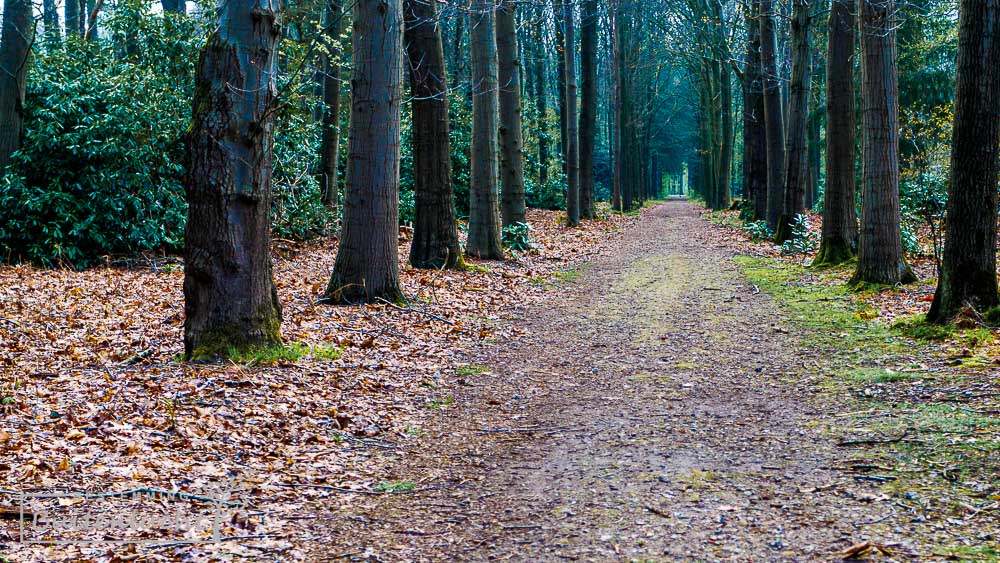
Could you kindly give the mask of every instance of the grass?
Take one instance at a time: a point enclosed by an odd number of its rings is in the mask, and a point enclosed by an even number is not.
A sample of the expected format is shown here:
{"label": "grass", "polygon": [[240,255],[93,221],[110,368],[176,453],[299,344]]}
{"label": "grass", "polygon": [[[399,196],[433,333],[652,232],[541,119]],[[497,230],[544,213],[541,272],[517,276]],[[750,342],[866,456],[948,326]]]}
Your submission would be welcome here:
{"label": "grass", "polygon": [[372,488],[376,491],[388,493],[396,493],[411,492],[416,489],[416,483],[410,480],[402,480],[398,481],[381,481]]}
{"label": "grass", "polygon": [[246,350],[232,348],[227,351],[227,358],[238,364],[271,365],[295,362],[309,356],[321,361],[332,361],[340,358],[343,353],[343,349],[335,345],[319,345],[311,346],[305,343],[298,342],[285,345],[262,347]]}
{"label": "grass", "polygon": [[579,267],[570,268],[570,269],[554,272],[552,277],[560,281],[573,283],[579,281],[582,274]]}
{"label": "grass", "polygon": [[426,402],[425,407],[431,410],[438,410],[455,404],[454,398],[450,396],[440,399],[434,399]]}
{"label": "grass", "polygon": [[456,369],[456,375],[463,377],[467,377],[477,375],[488,372],[490,370],[486,366],[471,364],[460,366]]}
{"label": "grass", "polygon": [[916,379],[916,375],[912,373],[907,373],[887,370],[883,368],[857,368],[849,374],[851,380],[861,383],[889,383]]}

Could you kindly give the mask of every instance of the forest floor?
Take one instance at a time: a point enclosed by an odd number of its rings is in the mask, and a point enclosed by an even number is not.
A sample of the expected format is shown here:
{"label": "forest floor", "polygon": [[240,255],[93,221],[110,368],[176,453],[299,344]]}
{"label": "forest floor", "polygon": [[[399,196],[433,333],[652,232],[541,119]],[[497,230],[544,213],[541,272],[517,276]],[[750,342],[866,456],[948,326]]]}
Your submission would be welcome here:
{"label": "forest floor", "polygon": [[[187,490],[159,502],[165,507],[195,505],[211,521],[210,484],[236,479],[240,508],[215,501],[216,527],[227,542],[193,545],[164,541],[151,530],[145,546],[16,544],[27,533],[9,518],[1,551],[13,560],[93,559],[102,561],[240,559],[267,560],[805,560],[869,557],[879,559],[997,559],[1000,528],[1000,400],[995,332],[977,327],[931,336],[881,320],[898,300],[924,302],[894,287],[849,294],[842,284],[847,270],[813,272],[746,237],[689,202],[671,200],[618,224],[595,222],[572,240],[547,214],[534,216],[543,250],[517,264],[488,264],[469,274],[405,273],[407,288],[424,299],[405,312],[386,307],[311,310],[301,257],[277,265],[279,289],[294,296],[285,316],[294,337],[308,344],[307,357],[262,365],[189,366],[172,360],[175,332],[131,346],[149,354],[114,352],[102,368],[30,372],[15,389],[0,439],[12,455],[0,460],[5,489]],[[115,499],[68,497],[42,509],[72,512]],[[360,332],[339,345],[341,358],[323,346],[347,327]],[[170,289],[162,308],[169,321],[176,293]],[[149,296],[135,310],[158,306]],[[36,326],[21,322],[22,339]],[[21,305],[32,312],[48,304]]]}

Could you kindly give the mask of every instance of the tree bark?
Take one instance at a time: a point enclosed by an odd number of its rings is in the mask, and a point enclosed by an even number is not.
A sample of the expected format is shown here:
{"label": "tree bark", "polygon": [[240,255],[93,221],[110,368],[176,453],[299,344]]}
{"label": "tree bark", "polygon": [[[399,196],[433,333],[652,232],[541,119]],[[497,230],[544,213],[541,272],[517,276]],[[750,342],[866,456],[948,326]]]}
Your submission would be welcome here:
{"label": "tree bark", "polygon": [[852,281],[856,283],[873,283],[893,285],[915,281],[915,276],[904,260],[900,229],[898,137],[899,133],[897,71],[895,37],[895,0],[861,0],[860,19],[862,70],[862,130],[863,138],[862,211],[857,270]]}
{"label": "tree bark", "polygon": [[539,187],[545,186],[548,182],[549,146],[549,138],[547,125],[548,101],[548,87],[546,71],[546,60],[545,45],[542,39],[544,32],[543,18],[544,8],[542,8],[536,16],[535,32],[536,36],[534,68],[535,80],[535,97],[538,114],[538,183]]}
{"label": "tree bark", "polygon": [[777,62],[777,41],[774,22],[774,0],[758,0],[759,7],[762,77],[763,83],[764,117],[767,147],[766,154],[768,172],[767,177],[767,207],[766,220],[769,228],[776,229],[783,205],[784,169],[784,122]]}
{"label": "tree bark", "polygon": [[185,233],[185,356],[190,359],[206,359],[229,354],[231,350],[243,350],[280,343],[281,310],[273,280],[270,243],[272,145],[277,89],[276,81],[280,23],[279,1],[230,1],[220,6],[220,26],[210,35],[197,66],[191,128],[185,138],[186,156],[184,182],[189,210]]}
{"label": "tree bark", "polygon": [[518,48],[515,21],[516,5],[513,0],[502,0],[496,11],[496,34],[499,74],[499,98],[501,167],[501,217],[503,226],[526,222],[526,215],[521,95],[520,81],[521,63],[518,57]]}
{"label": "tree bark", "polygon": [[567,226],[575,226],[579,224],[580,216],[579,157],[577,103],[578,89],[576,76],[575,29],[574,6],[572,0],[566,0],[563,4],[565,72],[566,96],[565,100],[566,128],[567,203]]}
{"label": "tree bark", "polygon": [[493,0],[474,0],[472,15],[471,46],[473,97],[473,108],[469,231],[466,252],[468,256],[484,259],[502,259],[503,255],[498,208],[497,186],[498,166],[498,75]]}
{"label": "tree bark", "polygon": [[566,105],[566,81],[564,19],[564,6],[562,0],[553,0],[552,7],[553,11],[556,43],[558,108],[560,127],[560,156],[561,168],[564,178],[568,182],[569,171],[568,166],[568,143]]}
{"label": "tree bark", "polygon": [[784,194],[782,212],[779,217],[775,235],[776,242],[783,242],[792,239],[792,229],[796,215],[805,213],[805,193],[809,175],[808,160],[809,101],[811,85],[811,27],[810,4],[805,0],[793,0],[793,14],[791,19],[792,39],[792,72],[789,87],[789,99],[788,122],[784,167],[785,171]]}
{"label": "tree bark", "polygon": [[814,263],[818,265],[836,265],[851,259],[854,255],[858,234],[856,203],[856,119],[853,63],[855,48],[855,0],[833,0],[828,23],[828,40],[826,102],[827,135],[826,154],[826,177],[823,213],[823,225],[820,249]]}
{"label": "tree bark", "polygon": [[161,4],[163,11],[169,13],[182,14],[186,14],[186,0],[161,0]]}
{"label": "tree bark", "polygon": [[581,102],[579,130],[579,174],[580,216],[590,219],[596,217],[594,162],[597,121],[597,70],[598,12],[596,0],[584,0],[581,22]]}
{"label": "tree bark", "polygon": [[0,177],[2,177],[13,153],[20,149],[24,117],[24,103],[31,44],[34,40],[35,30],[35,23],[32,17],[32,3],[28,0],[8,0],[4,5],[2,29],[0,40]]}
{"label": "tree bark", "polygon": [[58,11],[55,0],[43,0],[43,22],[46,44],[51,49],[59,45],[61,41],[62,31],[60,24]]}
{"label": "tree bark", "polygon": [[743,128],[743,165],[745,197],[749,196],[753,206],[755,220],[762,220],[766,217],[767,207],[767,140],[764,119],[764,106],[760,48],[759,3],[749,2],[746,15],[748,31],[746,59],[743,84],[744,99]]}
{"label": "tree bark", "polygon": [[409,62],[408,67],[413,99],[411,103],[415,209],[413,239],[410,251],[410,263],[417,268],[463,268],[464,264],[457,234],[451,173],[450,134],[448,110],[447,81],[442,40],[436,4],[422,0],[405,0],[404,17],[406,26],[405,37]]}
{"label": "tree bark", "polygon": [[403,21],[401,0],[359,0],[354,3],[353,16],[352,53],[353,67],[351,104],[352,108],[341,241],[332,275],[324,296],[325,301],[332,303],[373,302],[384,300],[395,302],[404,299],[399,286],[398,245],[399,234],[398,209],[400,143],[400,121]]}
{"label": "tree bark", "polygon": [[344,15],[340,0],[328,0],[325,9],[325,21],[324,30],[327,52],[323,57],[323,111],[321,121],[321,140],[319,150],[319,167],[317,178],[322,194],[322,203],[335,212],[339,205],[338,183],[340,136],[340,108],[341,86],[339,56],[340,35],[343,29]]}
{"label": "tree bark", "polygon": [[80,35],[81,21],[81,4],[79,0],[65,0],[64,11],[64,21],[65,31],[67,38],[73,35]]}
{"label": "tree bark", "polygon": [[942,323],[950,321],[965,305],[983,311],[999,305],[996,266],[998,158],[1000,154],[1000,30],[1000,0],[962,0],[960,7],[959,44],[949,197],[947,206],[946,239],[938,287],[928,317],[929,321]]}

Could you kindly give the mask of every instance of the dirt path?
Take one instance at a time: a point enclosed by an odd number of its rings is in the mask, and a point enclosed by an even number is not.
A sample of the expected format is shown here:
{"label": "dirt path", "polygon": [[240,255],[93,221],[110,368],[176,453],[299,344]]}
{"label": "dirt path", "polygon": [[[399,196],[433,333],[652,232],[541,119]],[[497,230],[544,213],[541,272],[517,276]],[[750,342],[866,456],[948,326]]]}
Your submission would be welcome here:
{"label": "dirt path", "polygon": [[748,285],[730,260],[730,252],[710,243],[710,227],[688,202],[668,202],[625,240],[617,256],[599,259],[581,271],[580,278],[557,287],[545,307],[525,311],[521,325],[528,334],[512,347],[492,342],[474,362],[489,366],[490,372],[469,377],[450,408],[442,410],[424,440],[400,459],[394,478],[415,480],[424,491],[364,499],[359,518],[329,517],[314,524],[332,534],[335,543],[313,556],[382,560],[718,560],[806,560],[829,557],[859,540],[907,543],[904,530],[873,529],[892,511],[874,483],[856,482],[835,469],[839,452],[812,422],[825,415],[810,389],[810,367],[821,361],[776,326],[780,315],[771,300]]}

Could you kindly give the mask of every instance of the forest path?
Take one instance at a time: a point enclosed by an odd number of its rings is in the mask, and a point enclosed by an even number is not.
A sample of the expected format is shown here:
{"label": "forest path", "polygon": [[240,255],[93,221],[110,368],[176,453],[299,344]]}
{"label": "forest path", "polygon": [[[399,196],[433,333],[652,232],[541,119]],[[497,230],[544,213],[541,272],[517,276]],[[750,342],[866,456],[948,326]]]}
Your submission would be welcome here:
{"label": "forest path", "polygon": [[837,470],[835,445],[812,424],[828,410],[810,392],[807,377],[821,359],[799,346],[794,337],[776,328],[781,315],[772,300],[748,284],[731,261],[732,252],[712,242],[712,228],[687,201],[672,201],[661,205],[621,242],[620,252],[599,258],[582,270],[577,280],[561,284],[545,306],[529,309],[518,323],[528,334],[512,345],[489,343],[475,361],[491,371],[469,377],[450,408],[441,410],[422,441],[401,459],[394,478],[415,480],[423,489],[411,494],[366,497],[358,508],[363,517],[327,521],[334,543],[324,554],[376,560],[754,560],[823,560],[854,543],[868,538],[867,528],[891,510],[876,498],[876,484],[853,481]]}

